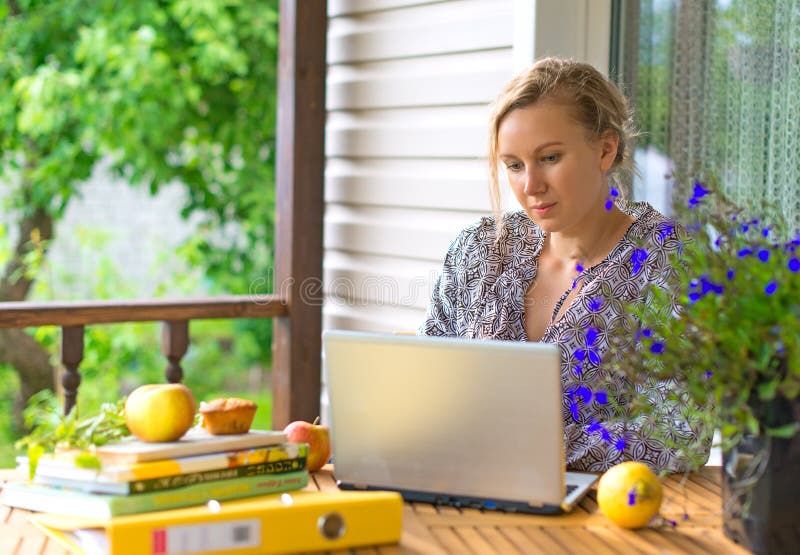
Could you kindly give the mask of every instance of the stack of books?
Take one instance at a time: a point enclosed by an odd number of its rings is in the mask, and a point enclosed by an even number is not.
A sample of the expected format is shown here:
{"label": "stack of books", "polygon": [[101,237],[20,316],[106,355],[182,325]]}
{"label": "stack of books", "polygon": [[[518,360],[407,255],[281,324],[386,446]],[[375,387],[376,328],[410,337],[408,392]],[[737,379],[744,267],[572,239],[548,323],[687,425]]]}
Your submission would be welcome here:
{"label": "stack of books", "polygon": [[[309,483],[306,465],[308,445],[288,443],[283,432],[252,430],[246,434],[215,436],[200,428],[194,428],[178,441],[170,443],[146,443],[133,439],[97,448],[96,455],[101,464],[99,469],[79,468],[71,454],[46,455],[40,458],[32,482],[6,483],[0,494],[0,503],[33,511],[90,518],[106,518],[150,512],[301,489]],[[18,463],[27,476],[28,460],[21,456]]]}

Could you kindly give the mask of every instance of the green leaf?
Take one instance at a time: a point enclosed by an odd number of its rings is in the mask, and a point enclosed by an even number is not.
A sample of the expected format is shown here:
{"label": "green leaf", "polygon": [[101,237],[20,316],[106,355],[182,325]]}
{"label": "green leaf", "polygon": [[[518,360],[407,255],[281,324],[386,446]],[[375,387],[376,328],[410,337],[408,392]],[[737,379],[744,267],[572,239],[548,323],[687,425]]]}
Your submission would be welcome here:
{"label": "green leaf", "polygon": [[80,468],[100,470],[102,467],[100,459],[95,455],[86,452],[82,452],[75,456],[74,462],[76,467]]}
{"label": "green leaf", "polygon": [[758,394],[759,398],[763,401],[771,400],[775,398],[776,392],[780,383],[780,376],[773,379],[759,384],[758,385]]}
{"label": "green leaf", "polygon": [[793,422],[776,428],[769,428],[767,431],[768,435],[775,437],[784,438],[788,439],[794,437],[794,436],[800,428],[800,424]]}
{"label": "green leaf", "polygon": [[38,444],[30,444],[27,450],[27,454],[29,462],[29,478],[33,479],[38,462],[41,456],[45,453],[45,449],[42,445]]}

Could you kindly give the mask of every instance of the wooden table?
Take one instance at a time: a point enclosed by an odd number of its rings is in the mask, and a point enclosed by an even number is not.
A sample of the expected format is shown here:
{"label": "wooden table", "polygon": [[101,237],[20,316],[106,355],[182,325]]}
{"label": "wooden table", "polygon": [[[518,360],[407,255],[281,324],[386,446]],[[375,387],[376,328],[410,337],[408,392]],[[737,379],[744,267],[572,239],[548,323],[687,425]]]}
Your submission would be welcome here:
{"label": "wooden table", "polygon": [[[635,531],[624,530],[614,525],[598,512],[594,492],[590,493],[574,512],[560,516],[540,516],[505,514],[466,508],[436,507],[427,504],[407,503],[404,507],[403,534],[399,545],[353,550],[346,552],[359,554],[464,553],[564,554],[623,555],[638,553],[653,554],[683,553],[692,554],[718,553],[743,555],[749,552],[724,537],[721,530],[720,471],[719,467],[708,467],[691,475],[682,488],[680,475],[668,477],[664,481],[665,496],[662,506],[662,515],[677,522],[675,526],[666,523]],[[0,554],[64,555],[64,550],[50,541],[27,521],[27,512],[0,505]],[[307,490],[337,489],[330,467],[313,474]],[[0,471],[0,482],[14,478],[12,471]]]}

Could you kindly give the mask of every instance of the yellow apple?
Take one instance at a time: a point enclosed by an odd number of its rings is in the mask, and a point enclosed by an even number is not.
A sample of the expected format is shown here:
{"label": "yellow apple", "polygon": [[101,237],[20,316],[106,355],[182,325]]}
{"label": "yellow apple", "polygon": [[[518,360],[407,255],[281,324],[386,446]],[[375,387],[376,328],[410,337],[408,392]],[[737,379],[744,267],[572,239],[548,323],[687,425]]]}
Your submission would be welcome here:
{"label": "yellow apple", "polygon": [[286,426],[284,432],[287,436],[289,442],[294,443],[305,443],[309,444],[309,451],[307,459],[307,469],[312,472],[320,469],[327,463],[331,456],[331,451],[330,432],[327,426],[318,425],[319,418],[317,417],[313,424],[305,421],[295,421]]}
{"label": "yellow apple", "polygon": [[126,423],[131,433],[143,441],[152,442],[168,442],[177,440],[181,437],[192,427],[195,414],[195,400],[190,390],[182,384],[151,384],[138,387],[128,397],[125,404],[125,413]]}

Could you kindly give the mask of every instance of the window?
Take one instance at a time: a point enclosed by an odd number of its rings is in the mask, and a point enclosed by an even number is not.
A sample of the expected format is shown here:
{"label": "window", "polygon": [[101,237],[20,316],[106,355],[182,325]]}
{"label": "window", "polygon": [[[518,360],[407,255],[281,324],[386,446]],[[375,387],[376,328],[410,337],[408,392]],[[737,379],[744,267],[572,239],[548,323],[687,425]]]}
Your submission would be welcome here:
{"label": "window", "polygon": [[800,228],[800,32],[800,0],[623,0],[616,4],[619,52],[612,65],[637,110],[637,125],[644,134],[638,141],[636,156],[642,176],[634,181],[634,196],[646,199],[666,211],[670,192],[663,175],[676,168],[679,172],[710,171],[719,179],[724,191],[737,203],[764,199],[780,208],[793,226]]}

